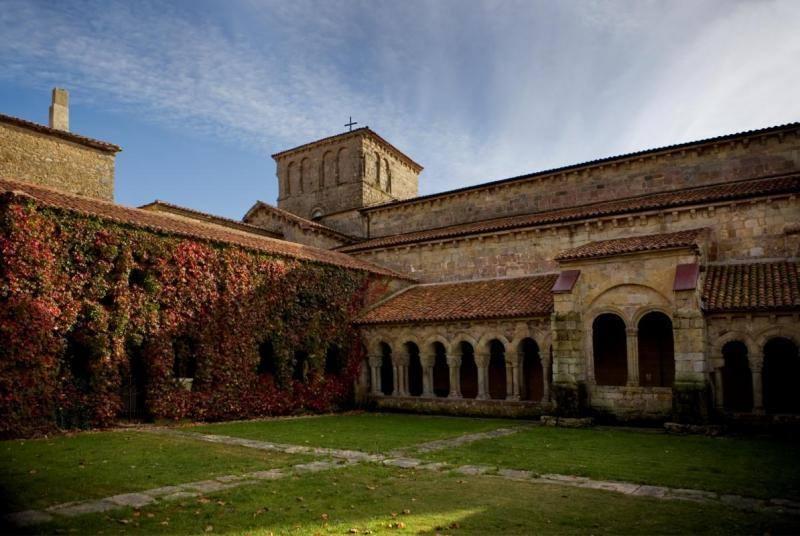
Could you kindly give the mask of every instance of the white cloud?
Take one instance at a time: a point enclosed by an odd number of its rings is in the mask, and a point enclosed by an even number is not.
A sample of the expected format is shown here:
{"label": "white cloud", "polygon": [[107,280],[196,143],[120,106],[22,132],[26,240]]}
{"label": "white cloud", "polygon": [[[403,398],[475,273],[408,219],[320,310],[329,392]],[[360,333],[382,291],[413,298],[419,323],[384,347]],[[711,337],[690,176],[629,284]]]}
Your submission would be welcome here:
{"label": "white cloud", "polygon": [[337,132],[348,115],[371,126],[426,167],[421,188],[426,193],[616,153],[799,119],[800,2],[562,2],[277,2],[211,3],[209,12],[200,4],[98,3],[65,4],[2,0],[0,15],[0,76],[41,88],[59,84],[70,86],[76,99],[94,99],[94,106],[125,109],[181,132],[214,137],[266,153]]}

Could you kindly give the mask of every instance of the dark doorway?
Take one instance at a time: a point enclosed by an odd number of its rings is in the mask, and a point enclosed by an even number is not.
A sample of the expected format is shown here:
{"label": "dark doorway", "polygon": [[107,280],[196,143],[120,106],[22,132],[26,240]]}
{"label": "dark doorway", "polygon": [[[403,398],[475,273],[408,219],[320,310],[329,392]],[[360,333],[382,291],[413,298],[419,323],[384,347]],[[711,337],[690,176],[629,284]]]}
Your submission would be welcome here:
{"label": "dark doorway", "polygon": [[450,389],[449,368],[447,361],[446,350],[444,345],[439,342],[434,342],[433,345],[435,359],[433,367],[433,388],[434,394],[438,397],[447,397]]}
{"label": "dark doorway", "polygon": [[673,385],[675,372],[674,357],[674,345],[672,325],[671,319],[663,313],[655,311],[646,314],[640,320],[638,326],[638,344],[639,376],[640,386],[670,387]]}
{"label": "dark doorway", "polygon": [[503,344],[497,339],[490,341],[489,347],[490,351],[490,356],[488,372],[488,387],[490,399],[506,399],[506,380],[505,357],[505,349]]}
{"label": "dark doorway", "polygon": [[420,354],[418,346],[414,342],[409,342],[405,345],[409,361],[408,370],[408,388],[410,396],[421,396],[423,389],[423,371],[420,358]]}
{"label": "dark doorway", "polygon": [[800,371],[800,359],[798,359],[798,348],[796,344],[787,338],[780,337],[769,340],[764,347],[763,384],[763,394],[765,410],[770,413],[800,413],[800,394],[796,386]]}
{"label": "dark doorway", "polygon": [[476,363],[474,357],[474,349],[470,343],[463,341],[460,344],[461,357],[460,374],[460,379],[461,393],[463,398],[476,398],[478,391],[478,372]]}
{"label": "dark doorway", "polygon": [[307,377],[309,364],[307,351],[297,350],[294,354],[292,378],[295,381],[303,383],[306,381]]}
{"label": "dark doorway", "polygon": [[541,401],[544,394],[544,377],[542,364],[537,343],[532,338],[526,338],[521,343],[519,349],[521,355],[522,369],[522,391],[520,395],[521,400]]}
{"label": "dark doorway", "polygon": [[330,376],[340,376],[344,368],[344,362],[340,348],[336,345],[330,345],[326,351],[325,366],[325,375]]}
{"label": "dark doorway", "polygon": [[381,365],[380,370],[381,392],[385,395],[392,395],[394,388],[394,377],[392,359],[392,352],[391,347],[387,344],[382,342],[380,345],[381,349]]}
{"label": "dark doorway", "polygon": [[277,374],[277,368],[274,349],[271,339],[258,344],[258,349],[259,361],[256,373],[264,379],[268,378],[274,381]]}
{"label": "dark doorway", "polygon": [[599,385],[625,385],[627,381],[627,358],[626,329],[624,321],[617,314],[606,313],[598,316],[593,323],[593,345],[595,381]]}
{"label": "dark doorway", "polygon": [[752,374],[749,366],[747,345],[740,341],[730,341],[723,346],[722,351],[725,365],[722,369],[723,399],[723,405],[726,410],[738,412],[748,412],[752,410],[753,405]]}
{"label": "dark doorway", "polygon": [[121,399],[121,418],[131,420],[143,420],[147,418],[146,405],[146,390],[147,374],[141,345],[127,344],[126,349],[127,361],[126,366],[121,367],[121,385],[120,389]]}

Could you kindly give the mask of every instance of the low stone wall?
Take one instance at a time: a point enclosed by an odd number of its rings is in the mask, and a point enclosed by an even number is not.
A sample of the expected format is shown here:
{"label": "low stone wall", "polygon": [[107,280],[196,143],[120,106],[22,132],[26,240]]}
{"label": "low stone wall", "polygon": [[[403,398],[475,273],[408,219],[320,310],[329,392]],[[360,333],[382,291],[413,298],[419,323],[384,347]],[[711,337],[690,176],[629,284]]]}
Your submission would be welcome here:
{"label": "low stone wall", "polygon": [[622,420],[663,419],[669,417],[672,412],[672,389],[667,387],[615,386],[596,386],[590,386],[590,409]]}
{"label": "low stone wall", "polygon": [[374,401],[377,408],[383,410],[410,412],[422,414],[440,414],[466,416],[482,416],[520,418],[538,418],[543,414],[548,412],[551,408],[540,403],[524,401],[490,400],[438,398],[401,397],[374,397]]}

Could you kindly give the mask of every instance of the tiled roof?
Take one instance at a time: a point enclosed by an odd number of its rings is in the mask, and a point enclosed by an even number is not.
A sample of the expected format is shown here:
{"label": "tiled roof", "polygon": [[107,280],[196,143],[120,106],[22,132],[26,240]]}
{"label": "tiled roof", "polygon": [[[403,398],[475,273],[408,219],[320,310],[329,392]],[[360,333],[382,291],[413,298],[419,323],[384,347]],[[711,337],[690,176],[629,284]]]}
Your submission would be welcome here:
{"label": "tiled roof", "polygon": [[289,153],[311,147],[320,144],[326,143],[353,136],[368,135],[374,138],[380,144],[395,154],[418,172],[422,171],[423,167],[367,126],[350,131],[327,137],[303,144],[299,146],[274,153],[271,158],[275,159]]}
{"label": "tiled roof", "polygon": [[718,312],[757,311],[800,309],[800,263],[784,261],[773,262],[719,265],[711,265],[706,268],[703,296],[704,310],[709,313]]}
{"label": "tiled roof", "polygon": [[694,229],[668,233],[646,235],[591,242],[580,246],[563,251],[556,256],[554,260],[561,261],[605,257],[647,251],[693,247],[697,245],[699,239],[706,229]]}
{"label": "tiled roof", "polygon": [[407,199],[392,201],[362,208],[361,211],[373,211],[426,201],[440,197],[445,197],[516,182],[524,181],[535,178],[589,168],[662,153],[666,154],[698,147],[718,144],[776,133],[796,130],[800,128],[800,122],[794,122],[785,124],[734,133],[692,141],[675,144],[617,155],[535,172],[460,188]]}
{"label": "tiled roof", "polygon": [[486,220],[421,231],[376,238],[339,248],[339,251],[352,252],[396,246],[419,242],[447,239],[483,233],[505,231],[521,228],[549,225],[592,218],[626,214],[652,210],[661,210],[690,205],[703,204],[770,195],[800,192],[800,173],[776,177],[728,183],[691,189],[640,196],[614,201],[604,202],[568,208]]}
{"label": "tiled roof", "polygon": [[121,151],[121,147],[110,143],[94,139],[67,131],[56,129],[37,123],[4,114],[0,114],[0,122],[9,124],[67,140],[107,152],[114,153]]}
{"label": "tiled roof", "polygon": [[258,200],[248,211],[243,218],[243,222],[247,222],[255,211],[261,209],[269,211],[286,221],[304,230],[320,232],[347,244],[351,243],[356,239],[319,223],[296,215],[262,201]]}
{"label": "tiled roof", "polygon": [[207,213],[159,200],[156,200],[152,202],[138,207],[143,210],[158,211],[158,212],[177,215],[224,226],[246,232],[276,238],[281,238],[280,234],[261,227],[240,221]]}
{"label": "tiled roof", "polygon": [[551,290],[557,275],[541,275],[521,278],[420,285],[412,286],[368,311],[357,322],[363,324],[446,321],[476,319],[509,318],[549,315],[553,309],[553,301]]}
{"label": "tiled roof", "polygon": [[260,252],[369,272],[408,280],[408,277],[398,273],[344,254],[226,228],[222,226],[196,220],[182,219],[152,211],[124,207],[110,202],[75,195],[36,185],[4,179],[0,179],[0,193],[31,198],[41,204],[67,210],[161,233],[212,242],[233,245]]}

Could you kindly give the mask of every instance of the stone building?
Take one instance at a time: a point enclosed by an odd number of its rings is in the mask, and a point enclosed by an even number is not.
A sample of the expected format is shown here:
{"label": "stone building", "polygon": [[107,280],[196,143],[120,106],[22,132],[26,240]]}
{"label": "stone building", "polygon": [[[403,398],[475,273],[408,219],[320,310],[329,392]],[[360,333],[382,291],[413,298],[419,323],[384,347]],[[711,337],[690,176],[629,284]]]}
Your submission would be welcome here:
{"label": "stone building", "polygon": [[800,248],[800,124],[795,123],[617,156],[426,196],[416,196],[419,166],[366,127],[275,154],[279,191],[278,208],[257,201],[243,221],[281,234],[287,239],[336,250],[408,275],[417,280],[363,313],[359,322],[369,357],[362,380],[380,406],[415,410],[523,415],[557,412],[563,415],[594,413],[624,420],[663,419],[703,420],[713,416],[800,414],[800,399],[791,385],[800,372],[800,291],[798,275]]}
{"label": "stone building", "polygon": [[[139,209],[181,228],[223,231],[240,240],[268,241],[271,248],[375,271],[390,279],[357,320],[368,358],[363,362],[360,389],[382,407],[453,413],[604,415],[624,420],[677,418],[690,422],[720,416],[762,418],[800,414],[800,398],[794,386],[800,373],[800,124],[795,123],[621,155],[419,197],[420,165],[367,127],[316,141],[275,154],[279,195],[276,206],[257,200],[240,223],[157,200]],[[67,132],[66,95],[55,92],[50,127],[0,115],[0,177],[31,182],[84,196],[112,200],[115,146]]]}

